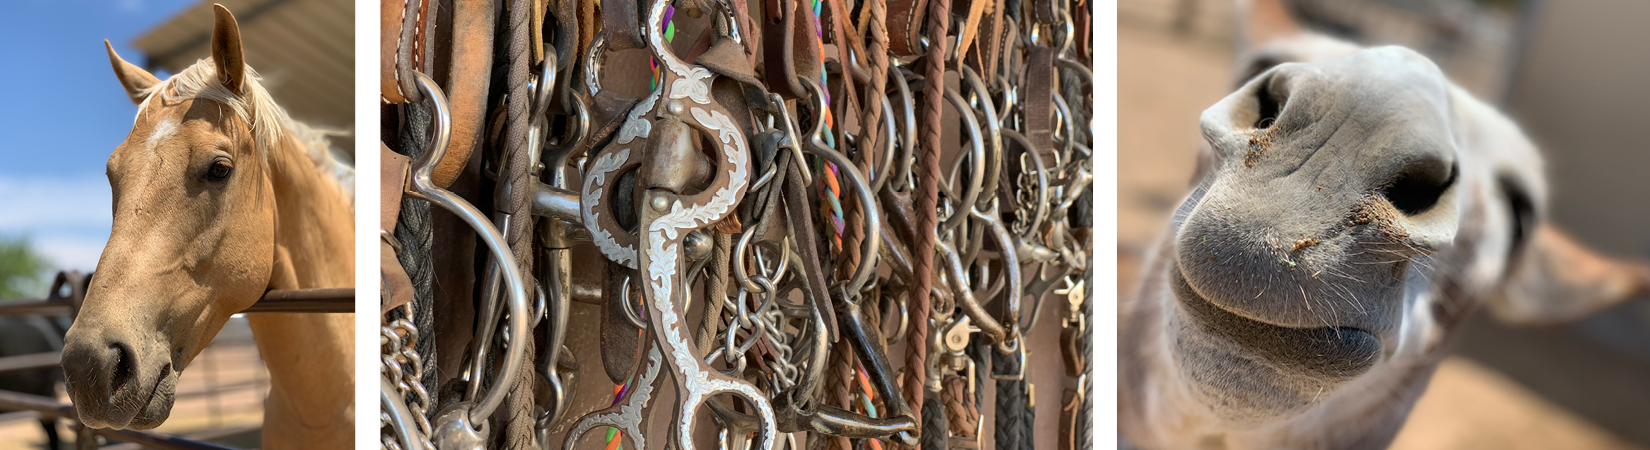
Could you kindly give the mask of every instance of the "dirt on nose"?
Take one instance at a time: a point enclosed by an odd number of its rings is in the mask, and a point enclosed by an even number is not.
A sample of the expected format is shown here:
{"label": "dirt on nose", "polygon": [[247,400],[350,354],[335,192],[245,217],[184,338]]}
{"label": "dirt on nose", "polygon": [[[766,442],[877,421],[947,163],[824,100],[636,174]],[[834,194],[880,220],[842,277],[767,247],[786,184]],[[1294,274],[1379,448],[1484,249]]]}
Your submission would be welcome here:
{"label": "dirt on nose", "polygon": [[1410,240],[1410,235],[1397,221],[1403,214],[1391,202],[1375,196],[1366,196],[1356,204],[1346,223],[1348,227],[1367,225],[1371,225],[1376,231],[1397,243],[1403,243]]}

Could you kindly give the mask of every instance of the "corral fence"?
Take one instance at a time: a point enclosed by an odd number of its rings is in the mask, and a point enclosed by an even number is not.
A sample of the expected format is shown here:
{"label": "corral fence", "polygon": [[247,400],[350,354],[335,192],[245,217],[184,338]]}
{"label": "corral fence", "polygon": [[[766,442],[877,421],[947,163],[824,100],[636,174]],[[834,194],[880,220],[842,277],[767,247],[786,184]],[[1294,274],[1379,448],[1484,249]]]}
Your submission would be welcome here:
{"label": "corral fence", "polygon": [[[73,405],[62,402],[55,398],[0,389],[0,409],[32,411],[44,418],[64,419],[70,421],[77,450],[98,449],[96,436],[144,447],[166,450],[201,450],[230,448],[162,432],[87,428],[80,424]],[[318,289],[270,290],[254,304],[240,313],[355,313],[354,288],[322,288]],[[92,276],[74,270],[57,273],[46,299],[17,301],[0,303],[0,315],[35,314],[69,314],[71,318],[77,315]],[[0,357],[0,373],[34,370],[49,370],[60,365],[61,352],[50,352]],[[210,438],[211,431],[194,438]]]}

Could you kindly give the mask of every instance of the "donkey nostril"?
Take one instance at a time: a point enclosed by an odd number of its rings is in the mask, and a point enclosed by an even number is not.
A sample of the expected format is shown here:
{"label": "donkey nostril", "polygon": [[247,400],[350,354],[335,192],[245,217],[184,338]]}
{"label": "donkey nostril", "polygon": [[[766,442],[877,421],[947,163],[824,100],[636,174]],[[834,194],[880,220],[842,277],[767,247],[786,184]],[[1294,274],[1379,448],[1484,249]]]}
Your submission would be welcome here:
{"label": "donkey nostril", "polygon": [[1415,215],[1426,211],[1436,204],[1446,190],[1454,183],[1457,170],[1453,164],[1443,168],[1441,164],[1426,164],[1411,166],[1402,172],[1382,190],[1382,194],[1396,208],[1406,215]]}
{"label": "donkey nostril", "polygon": [[1283,101],[1279,94],[1272,91],[1270,80],[1266,80],[1261,83],[1256,91],[1257,103],[1257,112],[1259,117],[1254,125],[1255,128],[1263,129],[1271,127],[1276,121],[1280,112]]}

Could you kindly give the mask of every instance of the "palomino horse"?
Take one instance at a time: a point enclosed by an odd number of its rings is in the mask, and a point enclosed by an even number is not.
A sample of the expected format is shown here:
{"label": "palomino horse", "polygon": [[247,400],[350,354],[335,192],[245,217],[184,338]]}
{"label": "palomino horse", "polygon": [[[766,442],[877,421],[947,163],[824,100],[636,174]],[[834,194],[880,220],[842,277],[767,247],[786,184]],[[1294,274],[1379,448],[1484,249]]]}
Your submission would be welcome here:
{"label": "palomino horse", "polygon": [[1119,424],[1123,439],[1141,448],[1312,449],[1385,448],[1394,438],[1467,313],[1483,302],[1502,319],[1529,324],[1570,320],[1650,290],[1650,270],[1639,264],[1608,259],[1581,248],[1548,222],[1541,154],[1512,121],[1451,83],[1430,60],[1397,46],[1367,49],[1297,31],[1277,3],[1256,4],[1252,30],[1237,68],[1245,83],[1201,115],[1203,145],[1194,189],[1174,215],[1167,236],[1150,254],[1139,294],[1120,305]]}
{"label": "palomino horse", "polygon": [[[223,6],[216,6],[210,57],[163,81],[108,51],[116,75],[139,109],[133,128],[109,159],[107,173],[113,193],[114,225],[83,306],[66,339],[63,362],[69,388],[82,422],[91,427],[150,429],[162,423],[169,415],[178,376],[232,315],[255,303],[266,290],[353,286],[353,195],[347,182],[354,170],[331,158],[322,135],[294,121],[274,103],[244,59],[236,20]],[[264,410],[263,448],[347,448],[353,445],[353,316],[349,314],[254,314],[247,318],[270,374],[271,388]]]}

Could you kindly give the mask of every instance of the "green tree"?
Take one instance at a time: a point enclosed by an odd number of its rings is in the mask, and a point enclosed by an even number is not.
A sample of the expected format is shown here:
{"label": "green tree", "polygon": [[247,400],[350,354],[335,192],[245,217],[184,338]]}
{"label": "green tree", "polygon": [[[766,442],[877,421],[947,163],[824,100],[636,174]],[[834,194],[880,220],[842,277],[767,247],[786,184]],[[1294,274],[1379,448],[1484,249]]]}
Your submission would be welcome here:
{"label": "green tree", "polygon": [[45,258],[36,253],[29,239],[25,237],[12,237],[0,236],[0,301],[39,296],[43,285],[43,276],[49,264]]}

